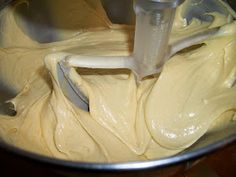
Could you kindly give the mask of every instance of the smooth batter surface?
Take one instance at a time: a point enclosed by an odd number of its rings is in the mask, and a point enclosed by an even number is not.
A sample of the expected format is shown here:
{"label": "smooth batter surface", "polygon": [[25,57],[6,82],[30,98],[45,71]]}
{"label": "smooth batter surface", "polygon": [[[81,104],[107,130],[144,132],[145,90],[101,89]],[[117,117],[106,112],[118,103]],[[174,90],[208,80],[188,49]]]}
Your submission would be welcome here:
{"label": "smooth batter surface", "polygon": [[[108,71],[96,70],[90,71],[79,69],[74,74],[78,84],[84,93],[89,99],[90,113],[76,107],[64,96],[57,79],[56,65],[58,61],[54,58],[46,58],[47,54],[61,52],[73,52],[86,55],[130,55],[132,51],[133,35],[133,28],[125,26],[113,25],[104,14],[101,7],[100,1],[88,0],[73,1],[71,4],[60,0],[58,7],[64,5],[70,9],[74,17],[87,13],[86,16],[89,20],[78,19],[70,25],[76,28],[72,30],[66,31],[60,31],[61,36],[69,39],[53,43],[41,44],[31,39],[18,25],[14,11],[22,2],[16,3],[12,6],[4,9],[0,15],[1,22],[0,27],[1,44],[0,53],[0,79],[19,93],[12,101],[18,114],[13,117],[0,115],[0,136],[4,141],[24,149],[46,155],[64,159],[101,162],[109,162],[141,160],[164,157],[175,154],[190,146],[207,132],[234,122],[234,112],[236,108],[236,90],[235,86],[236,74],[236,23],[230,18],[216,13],[212,14],[216,19],[210,23],[204,23],[195,19],[188,27],[181,15],[184,6],[178,9],[172,33],[172,42],[181,36],[203,28],[208,28],[216,26],[222,26],[220,32],[212,38],[206,41],[202,47],[177,54],[165,65],[162,73],[158,76],[146,79],[137,87],[133,74],[128,71]],[[68,19],[63,15],[59,22],[67,24]],[[77,28],[73,24],[80,24]],[[96,24],[91,22],[93,18]],[[80,32],[75,33],[76,29]]]}

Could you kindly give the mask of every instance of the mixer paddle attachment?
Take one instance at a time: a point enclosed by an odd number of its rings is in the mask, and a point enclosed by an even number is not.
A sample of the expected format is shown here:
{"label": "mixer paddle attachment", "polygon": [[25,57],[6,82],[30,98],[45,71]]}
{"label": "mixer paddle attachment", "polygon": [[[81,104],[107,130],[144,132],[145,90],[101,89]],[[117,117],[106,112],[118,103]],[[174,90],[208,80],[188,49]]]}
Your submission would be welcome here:
{"label": "mixer paddle attachment", "polygon": [[61,85],[63,92],[69,100],[79,107],[85,110],[88,110],[89,101],[76,84],[72,77],[70,77],[70,73],[73,67],[90,68],[113,69],[123,68],[130,69],[135,74],[137,83],[139,83],[144,77],[161,72],[164,63],[173,55],[177,52],[187,47],[200,43],[211,36],[217,33],[219,28],[208,29],[191,35],[180,40],[169,46],[169,38],[174,18],[176,7],[184,1],[182,0],[136,0],[134,7],[136,15],[136,22],[134,46],[134,50],[132,56],[88,56],[76,55],[65,53],[59,55],[51,54],[58,57],[59,64],[57,68],[58,72],[59,84]]}

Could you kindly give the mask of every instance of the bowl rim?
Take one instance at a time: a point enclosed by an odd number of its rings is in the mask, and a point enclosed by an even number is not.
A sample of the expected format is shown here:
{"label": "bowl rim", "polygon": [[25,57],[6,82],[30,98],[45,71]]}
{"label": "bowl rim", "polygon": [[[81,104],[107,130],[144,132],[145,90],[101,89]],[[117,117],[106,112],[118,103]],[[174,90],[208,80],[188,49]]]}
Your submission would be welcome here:
{"label": "bowl rim", "polygon": [[176,155],[158,159],[139,161],[122,162],[108,163],[89,162],[79,161],[75,161],[60,159],[43,155],[28,151],[12,145],[6,143],[2,141],[0,143],[0,149],[6,152],[24,159],[28,160],[45,165],[49,165],[55,167],[60,167],[60,169],[64,168],[79,171],[95,171],[106,172],[113,171],[111,172],[132,171],[138,171],[143,170],[158,169],[180,164],[184,162],[189,162],[214,152],[226,146],[231,144],[236,143],[236,132],[223,139],[224,140],[219,140],[214,143],[210,144],[199,149],[188,152],[181,153]]}

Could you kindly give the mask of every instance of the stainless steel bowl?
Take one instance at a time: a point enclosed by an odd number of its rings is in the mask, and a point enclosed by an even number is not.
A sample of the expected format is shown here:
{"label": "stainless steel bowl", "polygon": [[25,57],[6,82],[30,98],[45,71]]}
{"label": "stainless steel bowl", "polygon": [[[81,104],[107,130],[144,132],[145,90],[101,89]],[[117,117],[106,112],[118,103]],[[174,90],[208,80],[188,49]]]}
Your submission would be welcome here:
{"label": "stainless steel bowl", "polygon": [[[204,136],[192,146],[179,154],[170,157],[145,161],[117,163],[91,163],[75,161],[62,160],[29,152],[2,142],[0,142],[0,152],[4,153],[7,160],[14,159],[19,160],[19,163],[25,164],[29,164],[40,167],[39,169],[43,169],[47,168],[65,174],[79,176],[89,176],[93,174],[97,176],[103,176],[124,175],[124,176],[132,174],[140,176],[144,175],[147,176],[169,176],[180,170],[184,170],[195,160],[207,155],[208,154],[225,146],[236,141],[236,126],[235,124],[225,129],[211,134],[207,134]],[[40,42],[44,43],[53,41],[62,40],[55,32],[56,27],[53,24],[48,17],[49,13],[45,8],[47,0],[35,1],[37,0],[32,0],[31,7],[35,10],[25,9],[24,5],[18,12],[25,20],[22,25],[22,27],[30,26],[30,28],[25,28],[25,29],[29,36]],[[133,24],[134,20],[134,15],[132,12],[132,4],[131,0],[120,0],[116,1],[112,0],[103,0],[103,5],[112,21],[118,23]],[[10,110],[3,106],[2,107],[4,101],[15,96],[15,92],[6,87],[0,83],[0,111],[5,112],[3,111]],[[4,8],[6,5],[10,5],[10,0],[1,2],[0,8]],[[195,8],[195,13],[200,14],[199,18],[205,20],[209,20],[209,18],[198,13]],[[228,0],[229,4],[236,8],[235,2]],[[204,6],[206,11],[212,10],[212,6],[208,6]],[[212,0],[208,0],[208,5],[215,2]],[[203,7],[199,7],[198,11],[202,11]],[[121,11],[117,11],[117,9],[121,9]]]}

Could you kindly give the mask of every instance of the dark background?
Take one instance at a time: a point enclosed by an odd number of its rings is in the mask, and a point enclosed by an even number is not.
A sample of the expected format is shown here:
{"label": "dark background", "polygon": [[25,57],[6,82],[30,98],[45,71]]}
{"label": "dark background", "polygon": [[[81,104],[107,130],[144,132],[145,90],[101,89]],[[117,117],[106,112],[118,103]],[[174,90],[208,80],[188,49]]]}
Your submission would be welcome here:
{"label": "dark background", "polygon": [[[184,173],[178,174],[172,177],[236,177],[236,142],[224,148],[211,154],[207,157],[202,160],[194,166],[189,170]],[[42,177],[40,176],[48,177],[60,177],[63,175],[58,174],[52,170],[47,169],[36,163],[32,163],[31,161],[25,161],[15,155],[11,156],[4,151],[0,149],[0,177]],[[136,173],[135,177],[142,177],[144,175],[137,175]],[[133,175],[125,175],[125,177],[134,177]],[[116,175],[119,176],[123,175]]]}

